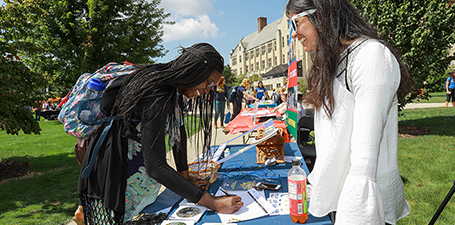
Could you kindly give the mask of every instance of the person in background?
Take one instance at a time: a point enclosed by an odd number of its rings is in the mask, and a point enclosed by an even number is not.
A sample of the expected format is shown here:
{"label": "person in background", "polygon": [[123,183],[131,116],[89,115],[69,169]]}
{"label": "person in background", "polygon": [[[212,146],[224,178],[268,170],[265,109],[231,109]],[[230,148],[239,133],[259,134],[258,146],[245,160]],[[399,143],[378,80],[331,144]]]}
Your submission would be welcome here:
{"label": "person in background", "polygon": [[42,102],[40,101],[36,101],[38,102],[35,102],[37,106],[34,108],[35,114],[35,119],[36,121],[40,121],[41,114],[42,108]]}
{"label": "person in background", "polygon": [[290,36],[300,42],[306,52],[312,52],[314,60],[307,74],[308,91],[304,98],[305,104],[314,106],[315,136],[317,151],[317,160],[312,171],[307,178],[312,187],[311,200],[309,211],[313,216],[320,217],[330,213],[334,215],[335,224],[393,224],[410,213],[410,207],[405,199],[403,182],[400,175],[397,159],[398,141],[398,97],[404,97],[412,87],[413,82],[405,68],[389,43],[380,38],[376,30],[362,18],[348,0],[288,0],[286,8],[286,13],[294,30]]}
{"label": "person in background", "polygon": [[276,102],[278,106],[280,104],[282,103],[281,96],[282,94],[285,90],[285,88],[278,88],[276,91],[277,95],[277,100],[276,98],[275,104]]}
{"label": "person in background", "polygon": [[297,122],[298,121],[303,117],[306,116],[305,110],[302,105],[301,102],[303,99],[303,95],[299,90],[298,92],[298,101],[296,102],[297,108],[296,106],[296,110],[298,114]]}
{"label": "person in background", "polygon": [[255,89],[256,95],[255,95],[257,99],[261,100],[265,99],[263,100],[268,100],[269,98],[266,88],[263,86],[263,82],[261,81],[258,82],[258,87]]}
{"label": "person in background", "polygon": [[215,94],[215,110],[214,127],[217,128],[217,122],[219,117],[220,119],[220,125],[223,129],[224,127],[224,122],[226,101],[228,97],[228,90],[226,85],[225,84],[225,78],[226,77],[222,76],[216,87]]}
{"label": "person in background", "polygon": [[248,78],[244,78],[241,83],[238,87],[236,93],[236,94],[232,102],[233,104],[233,112],[231,117],[231,121],[241,112],[242,106],[242,102],[244,98],[249,98],[256,101],[257,99],[252,95],[247,92],[247,90],[251,88],[251,82]]}
{"label": "person in background", "polygon": [[[240,196],[215,196],[206,191],[210,183],[206,180],[190,180],[187,159],[187,130],[201,128],[201,132],[192,136],[197,149],[205,156],[201,161],[212,157],[210,152],[213,114],[213,102],[216,85],[221,78],[224,66],[222,56],[208,43],[199,43],[187,48],[182,48],[180,56],[170,62],[146,65],[136,65],[133,73],[115,80],[104,91],[102,98],[102,111],[108,116],[116,119],[103,123],[91,140],[86,152],[82,165],[78,191],[80,203],[83,207],[85,224],[122,224],[133,219],[145,207],[154,202],[159,192],[161,185],[192,202],[221,213],[232,214],[243,206]],[[201,99],[193,104],[195,111],[188,116],[184,116],[185,101],[194,98]],[[167,162],[166,146],[173,151],[176,166],[174,170]],[[110,128],[97,153],[94,149],[106,126]]]}
{"label": "person in background", "polygon": [[455,71],[453,71],[453,72],[449,74],[449,76],[446,81],[444,85],[445,85],[446,94],[446,98],[445,107],[447,107],[451,99],[452,99],[452,104],[454,108],[455,106]]}
{"label": "person in background", "polygon": [[271,95],[271,99],[275,104],[276,102],[278,97],[277,92],[275,88],[274,87]]}
{"label": "person in background", "polygon": [[277,107],[273,108],[272,112],[278,112],[282,115],[286,114],[287,106],[287,91],[285,91],[281,94],[280,98],[281,96],[281,102]]}
{"label": "person in background", "polygon": [[250,104],[254,104],[255,100],[254,99],[256,98],[252,98],[248,96],[256,96],[256,93],[253,87],[251,85],[251,87],[246,89],[246,92],[250,95],[244,95],[244,100],[247,108]]}

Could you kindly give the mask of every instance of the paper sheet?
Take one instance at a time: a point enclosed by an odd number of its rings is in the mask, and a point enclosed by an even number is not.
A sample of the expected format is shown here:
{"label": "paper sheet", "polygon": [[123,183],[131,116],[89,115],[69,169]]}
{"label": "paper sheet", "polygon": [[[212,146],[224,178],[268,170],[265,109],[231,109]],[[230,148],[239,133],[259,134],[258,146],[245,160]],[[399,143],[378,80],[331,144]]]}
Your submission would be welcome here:
{"label": "paper sheet", "polygon": [[[224,214],[218,213],[222,223],[229,223],[238,222],[242,221],[249,220],[265,216],[274,211],[273,207],[266,201],[264,191],[258,191],[254,188],[247,191],[230,191],[229,194],[234,194],[242,198],[242,201],[245,205],[236,212],[232,214]],[[215,196],[224,196],[225,194],[219,190],[218,191]]]}
{"label": "paper sheet", "polygon": [[270,193],[269,198],[266,200],[274,207],[274,211],[269,214],[271,215],[279,215],[290,214],[289,207],[289,202],[288,193]]}

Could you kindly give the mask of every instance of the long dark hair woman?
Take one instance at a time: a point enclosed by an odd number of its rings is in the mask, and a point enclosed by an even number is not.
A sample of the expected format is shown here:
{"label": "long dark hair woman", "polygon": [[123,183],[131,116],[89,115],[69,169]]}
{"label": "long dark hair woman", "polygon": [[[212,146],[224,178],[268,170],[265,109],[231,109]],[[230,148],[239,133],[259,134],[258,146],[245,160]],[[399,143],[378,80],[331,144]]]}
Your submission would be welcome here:
{"label": "long dark hair woman", "polygon": [[407,94],[413,83],[404,65],[389,43],[379,38],[377,31],[362,18],[348,0],[289,0],[285,9],[293,28],[292,37],[298,39],[306,51],[312,53],[313,63],[307,74],[308,88],[304,101],[315,108],[315,137],[317,149],[317,159],[312,172],[308,178],[312,186],[312,193],[309,211],[313,216],[323,216],[336,211],[336,224],[395,224],[400,219],[409,214],[410,208],[404,197],[404,188],[398,168],[397,157],[398,96]]}
{"label": "long dark hair woman", "polygon": [[[193,129],[203,129],[199,134],[194,136],[194,145],[204,153],[210,148],[214,89],[220,79],[223,68],[223,58],[210,44],[200,43],[187,48],[182,48],[181,55],[174,60],[167,63],[148,65],[138,65],[134,73],[120,78],[106,88],[102,98],[102,103],[104,114],[116,117],[95,159],[93,152],[94,146],[107,123],[103,124],[89,145],[81,170],[86,168],[93,157],[94,165],[88,178],[79,178],[79,197],[84,210],[84,216],[86,224],[120,224],[133,218],[146,206],[154,202],[162,185],[190,201],[223,213],[232,213],[238,210],[243,204],[238,196],[215,197],[204,190],[201,186],[208,188],[209,183],[205,180],[189,181],[187,154],[187,124]],[[197,98],[192,116],[184,117],[183,112],[187,99]],[[166,144],[172,149],[177,170],[173,169],[166,161]],[[170,140],[165,143],[165,136]],[[210,153],[204,155],[210,158]],[[194,117],[200,116],[199,121]]]}

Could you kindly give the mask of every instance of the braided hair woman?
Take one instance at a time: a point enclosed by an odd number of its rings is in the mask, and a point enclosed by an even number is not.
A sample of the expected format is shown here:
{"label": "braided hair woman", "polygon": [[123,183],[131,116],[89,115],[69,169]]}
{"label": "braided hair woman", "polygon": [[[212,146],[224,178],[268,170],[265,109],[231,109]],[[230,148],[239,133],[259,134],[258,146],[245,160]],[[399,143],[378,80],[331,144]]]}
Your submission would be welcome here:
{"label": "braided hair woman", "polygon": [[318,155],[313,169],[308,179],[312,186],[311,204],[308,211],[315,216],[323,216],[336,210],[335,224],[396,224],[398,220],[409,214],[410,208],[404,196],[404,186],[400,176],[397,160],[398,138],[398,97],[406,95],[409,91],[413,82],[405,68],[389,43],[381,39],[378,34],[358,13],[348,0],[288,0],[286,11],[294,30],[291,37],[298,39],[306,51],[312,53],[313,63],[307,74],[308,88],[304,101],[315,108],[315,137]]}
{"label": "braided hair woman", "polygon": [[[89,177],[79,179],[79,191],[80,201],[84,209],[84,216],[86,224],[120,224],[131,219],[145,207],[155,201],[161,185],[190,201],[222,213],[233,213],[243,206],[239,196],[214,197],[199,186],[208,187],[208,180],[189,181],[187,157],[187,130],[201,128],[203,130],[193,137],[196,148],[206,153],[210,147],[211,137],[214,88],[220,79],[223,68],[223,58],[210,44],[200,43],[187,48],[182,48],[180,56],[168,63],[137,66],[135,72],[112,83],[105,91],[102,98],[102,103],[104,114],[119,118],[114,120],[107,136],[99,151]],[[93,148],[106,124],[106,122],[92,140],[86,153],[82,169],[86,168],[92,156]],[[187,117],[182,116],[187,100],[195,98],[194,112]],[[173,152],[177,171],[166,163],[166,144]],[[167,134],[169,139],[168,143],[164,142]],[[196,115],[200,116],[199,120],[195,119]],[[183,125],[188,123],[190,127]]]}

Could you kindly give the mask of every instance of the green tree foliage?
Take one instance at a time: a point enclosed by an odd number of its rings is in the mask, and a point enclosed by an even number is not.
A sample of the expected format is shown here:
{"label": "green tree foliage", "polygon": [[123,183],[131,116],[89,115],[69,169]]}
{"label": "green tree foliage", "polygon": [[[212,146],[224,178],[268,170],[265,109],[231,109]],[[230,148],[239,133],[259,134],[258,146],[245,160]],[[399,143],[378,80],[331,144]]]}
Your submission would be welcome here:
{"label": "green tree foliage", "polygon": [[[455,43],[455,9],[454,0],[350,0],[357,8],[362,16],[368,20],[379,32],[380,36],[392,43],[402,56],[402,58],[409,68],[409,73],[416,83],[415,89],[424,89],[429,92],[442,90],[442,86],[446,77],[446,70],[452,60],[455,60],[455,55],[449,54],[450,44]],[[417,91],[410,96],[408,101],[419,97]],[[421,97],[427,98],[425,94]]]}
{"label": "green tree foliage", "polygon": [[40,20],[34,21],[35,25],[31,38],[45,50],[36,54],[25,54],[29,65],[37,72],[48,75],[51,89],[61,96],[66,94],[81,74],[87,72],[92,72],[110,62],[120,62],[127,61],[137,64],[154,63],[153,58],[160,57],[165,54],[164,47],[160,44],[162,35],[162,27],[169,14],[165,13],[163,9],[158,7],[160,0],[120,0],[116,1],[106,0],[41,0],[39,5],[46,14]]}
{"label": "green tree foliage", "polygon": [[224,68],[222,74],[222,76],[224,76],[226,81],[226,85],[228,88],[228,89],[233,86],[239,85],[240,84],[237,79],[234,73],[233,73],[229,64],[227,64]]}
{"label": "green tree foliage", "polygon": [[35,133],[39,135],[40,129],[37,121],[35,121],[31,112],[25,106],[38,106],[35,102],[42,99],[42,97],[37,90],[44,88],[46,83],[43,76],[31,71],[20,56],[19,52],[30,53],[41,51],[27,36],[30,30],[33,29],[33,22],[42,12],[36,5],[34,0],[22,0],[24,1],[8,3],[5,7],[0,7],[0,106],[0,124],[1,130],[5,130],[9,134],[18,134],[21,130],[27,134]]}

